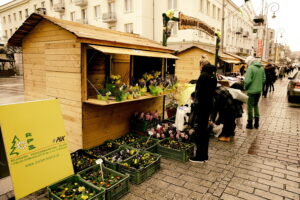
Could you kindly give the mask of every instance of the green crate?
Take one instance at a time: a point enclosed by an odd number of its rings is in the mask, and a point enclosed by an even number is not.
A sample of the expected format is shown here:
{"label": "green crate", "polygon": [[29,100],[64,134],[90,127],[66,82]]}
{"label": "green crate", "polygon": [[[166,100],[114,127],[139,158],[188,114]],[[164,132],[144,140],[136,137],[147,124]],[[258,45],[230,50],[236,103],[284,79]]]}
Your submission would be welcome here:
{"label": "green crate", "polygon": [[121,163],[120,166],[120,171],[121,173],[125,173],[130,175],[130,181],[135,184],[139,184],[143,182],[148,178],[152,176],[154,173],[160,169],[160,163],[161,155],[156,154],[144,151],[139,153],[141,154],[145,153],[149,153],[152,155],[150,156],[155,156],[155,161],[149,165],[143,168],[139,169],[137,169],[133,167],[124,166],[123,164],[126,162],[133,162],[133,160],[138,156],[135,156],[129,160]]}
{"label": "green crate", "polygon": [[160,140],[151,137],[150,140],[154,141],[154,144],[152,146],[145,148],[140,148],[135,145],[138,145],[142,143],[142,142],[146,142],[148,138],[149,137],[142,137],[141,139],[136,142],[129,145],[130,146],[134,148],[136,148],[144,151],[148,151],[154,153],[158,152],[157,151],[157,145],[159,141]]}
{"label": "green crate", "polygon": [[156,125],[161,121],[157,119],[157,120],[154,119],[150,121],[145,120],[133,119],[130,122],[130,126],[131,130],[143,132],[145,132],[151,128],[158,126]]}
{"label": "green crate", "polygon": [[181,142],[179,143],[182,143],[188,146],[187,148],[179,150],[171,148],[169,148],[161,145],[165,142],[167,142],[171,139],[167,138],[161,141],[160,142],[157,147],[157,152],[164,157],[165,157],[180,161],[185,162],[189,160],[189,156],[190,157],[193,155],[194,151],[195,145],[191,144],[189,144]]}
{"label": "green crate", "polygon": [[[71,152],[71,157],[73,166],[75,173],[79,173],[78,172],[96,164],[95,162],[97,158],[96,157],[86,153],[84,150],[80,149],[76,151],[72,153]],[[81,161],[85,160],[84,161],[84,162]]]}
{"label": "green crate", "polygon": [[[115,144],[112,140],[108,140],[106,141],[102,144],[91,148],[84,151],[87,153],[98,158],[101,158],[107,154],[119,148],[119,145]],[[108,150],[104,150],[104,147],[105,149],[108,143],[111,143],[112,145],[112,147],[110,148],[107,147]]]}
{"label": "green crate", "polygon": [[[128,145],[135,142],[141,138],[142,137],[141,135],[134,132],[130,132],[123,136],[112,141],[116,144],[120,146],[123,145]],[[124,138],[127,138],[127,141],[129,138],[134,139],[134,142],[128,141],[126,142],[122,140],[124,140]],[[121,140],[123,141],[122,143],[121,144]]]}
{"label": "green crate", "polygon": [[93,185],[98,188],[101,188],[105,189],[105,194],[106,200],[115,200],[119,199],[123,196],[129,192],[129,175],[127,174],[123,174],[108,168],[104,166],[102,166],[104,177],[105,175],[112,176],[118,176],[122,178],[117,182],[109,187],[108,188],[104,186],[103,187],[98,185],[99,184],[95,183],[89,181],[84,178],[88,173],[93,172],[99,172],[100,168],[100,165],[96,165],[94,166],[93,166],[84,170],[78,174],[82,179]]}
{"label": "green crate", "polygon": [[[79,178],[77,175],[73,175],[62,180],[47,187],[48,195],[48,196],[50,200],[63,200],[68,199],[64,197],[63,199],[58,196],[55,193],[54,195],[54,191],[58,189],[58,187],[68,182],[70,182],[73,184],[78,183],[78,187],[81,186],[83,186],[88,189],[92,190],[92,191],[96,194],[86,200],[105,200],[105,190],[102,188],[98,188],[92,185],[87,183]],[[75,199],[73,198],[68,198],[71,199]]]}
{"label": "green crate", "polygon": [[[130,150],[134,150],[138,151],[138,149],[135,149],[129,146],[120,146],[118,149],[108,154],[103,157],[106,168],[107,167],[114,170],[119,171],[119,166],[117,162],[112,162],[107,159],[110,156],[115,153],[119,152],[119,151],[128,149]],[[124,161],[128,160],[129,159],[138,153],[137,151],[136,153],[130,156],[126,159]]]}

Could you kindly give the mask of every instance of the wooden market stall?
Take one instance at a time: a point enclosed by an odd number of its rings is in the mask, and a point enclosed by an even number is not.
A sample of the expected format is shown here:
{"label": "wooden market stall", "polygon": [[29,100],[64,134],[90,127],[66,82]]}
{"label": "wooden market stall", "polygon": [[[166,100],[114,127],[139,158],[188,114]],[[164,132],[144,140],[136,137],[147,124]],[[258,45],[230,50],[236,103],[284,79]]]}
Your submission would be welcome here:
{"label": "wooden market stall", "polygon": [[97,93],[93,87],[100,88],[111,74],[120,74],[123,82],[129,84],[142,74],[151,70],[165,71],[165,59],[176,59],[171,49],[162,46],[157,42],[131,34],[106,29],[59,19],[34,13],[30,16],[8,41],[9,45],[23,47],[24,79],[25,96],[26,100],[32,100],[52,98],[58,98],[61,103],[62,111],[69,142],[70,151],[74,151],[80,148],[87,148],[101,144],[104,140],[120,137],[129,131],[129,118],[136,111],[144,111],[157,110],[162,113],[163,105],[163,96],[146,96],[129,101],[117,102],[113,100],[103,101],[96,99]]}
{"label": "wooden market stall", "polygon": [[[205,56],[208,60],[210,63],[214,64],[215,56],[214,52],[210,50],[197,46],[194,45],[187,48],[181,50],[176,53],[178,54],[176,54],[180,59],[176,60],[176,65],[175,74],[177,77],[179,82],[183,83],[187,83],[191,80],[197,80],[200,74],[199,64],[201,57],[201,56]],[[220,52],[219,55],[220,60],[228,64],[240,63],[241,61],[238,59],[232,56]],[[225,72],[225,68],[228,65],[224,65],[226,66],[221,69]]]}

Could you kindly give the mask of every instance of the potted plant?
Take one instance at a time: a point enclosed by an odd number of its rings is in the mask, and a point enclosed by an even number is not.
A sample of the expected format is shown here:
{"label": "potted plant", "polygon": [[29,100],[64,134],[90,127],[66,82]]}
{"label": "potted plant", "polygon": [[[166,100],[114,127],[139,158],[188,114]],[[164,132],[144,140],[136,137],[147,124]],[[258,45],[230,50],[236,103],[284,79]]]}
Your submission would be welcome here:
{"label": "potted plant", "polygon": [[169,118],[176,116],[176,113],[178,105],[177,101],[174,96],[175,95],[170,95],[168,96],[172,98],[169,99],[169,101],[166,106],[166,109],[168,117]]}
{"label": "potted plant", "polygon": [[116,101],[120,101],[118,102],[126,100],[128,96],[127,87],[127,85],[126,84],[122,84],[120,87],[115,89],[115,93]]}

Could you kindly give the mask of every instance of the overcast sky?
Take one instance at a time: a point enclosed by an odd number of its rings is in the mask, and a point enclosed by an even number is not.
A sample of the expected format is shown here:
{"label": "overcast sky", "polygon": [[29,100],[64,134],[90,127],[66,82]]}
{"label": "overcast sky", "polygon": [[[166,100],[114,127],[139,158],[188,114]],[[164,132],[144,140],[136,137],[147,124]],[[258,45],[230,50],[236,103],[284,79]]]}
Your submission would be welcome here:
{"label": "overcast sky", "polygon": [[[300,0],[265,0],[269,5],[273,2],[279,3],[280,7],[276,14],[277,17],[274,19],[271,18],[272,13],[271,8],[273,6],[269,6],[268,26],[275,29],[276,31],[280,30],[284,38],[277,37],[277,41],[281,43],[287,43],[290,47],[292,51],[300,51],[300,26],[299,22],[300,18]],[[262,0],[251,0],[254,8],[257,14],[261,13],[262,7]],[[244,0],[231,0],[240,6],[244,3]],[[0,0],[0,5],[12,1],[10,0]]]}

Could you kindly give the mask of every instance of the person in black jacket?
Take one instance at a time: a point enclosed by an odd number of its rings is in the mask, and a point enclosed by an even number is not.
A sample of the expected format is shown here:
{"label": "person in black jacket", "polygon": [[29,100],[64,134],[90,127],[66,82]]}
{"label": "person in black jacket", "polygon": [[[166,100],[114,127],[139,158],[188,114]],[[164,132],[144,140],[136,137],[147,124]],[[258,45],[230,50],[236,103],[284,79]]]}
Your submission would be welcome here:
{"label": "person in black jacket", "polygon": [[[213,109],[213,98],[217,84],[217,80],[215,76],[216,67],[206,62],[203,66],[199,77],[196,84],[195,95],[195,114],[197,115],[196,120],[197,127],[195,127],[196,135],[196,144],[197,148],[195,157],[191,157],[190,160],[192,162],[202,163],[208,160],[208,153],[209,137],[208,124],[210,115]],[[200,66],[201,68],[201,63]]]}

